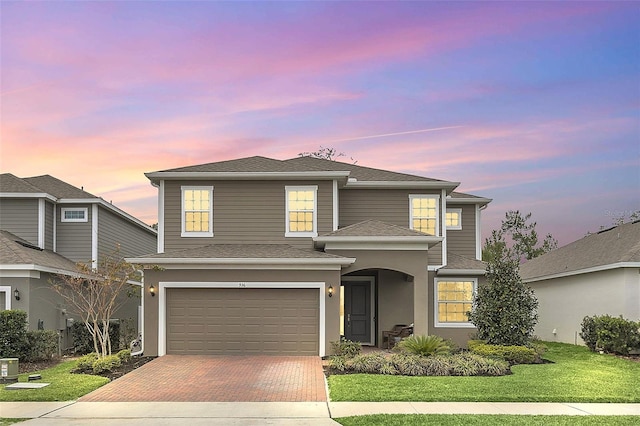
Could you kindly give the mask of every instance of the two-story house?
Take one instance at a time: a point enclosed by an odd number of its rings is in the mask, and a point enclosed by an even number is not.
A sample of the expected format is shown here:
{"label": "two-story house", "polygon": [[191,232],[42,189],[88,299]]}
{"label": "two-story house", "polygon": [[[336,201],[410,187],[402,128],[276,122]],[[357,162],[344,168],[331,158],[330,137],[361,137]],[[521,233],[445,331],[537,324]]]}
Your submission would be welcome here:
{"label": "two-story house", "polygon": [[465,314],[471,307],[474,290],[484,278],[485,266],[481,261],[480,213],[491,200],[454,191],[458,183],[302,156],[284,161],[260,157],[253,157],[146,173],[152,184],[158,188],[158,254],[128,260],[145,265],[144,318],[143,346],[146,355],[183,354],[239,354],[246,353],[324,355],[330,351],[330,343],[343,337],[369,345],[381,345],[383,332],[398,324],[414,324],[415,334],[433,334],[452,339],[463,345],[474,330]]}
{"label": "two-story house", "polygon": [[[0,309],[19,309],[27,311],[30,329],[43,328],[61,331],[65,347],[70,343],[69,329],[70,321],[75,316],[49,288],[52,276],[56,274],[75,274],[75,262],[85,262],[96,266],[99,259],[114,252],[118,246],[122,256],[135,256],[155,252],[157,245],[157,232],[149,226],[105,200],[49,175],[25,178],[20,178],[8,173],[0,174]],[[133,298],[118,315],[124,318],[133,318],[137,324],[137,307],[140,303],[139,299]]]}

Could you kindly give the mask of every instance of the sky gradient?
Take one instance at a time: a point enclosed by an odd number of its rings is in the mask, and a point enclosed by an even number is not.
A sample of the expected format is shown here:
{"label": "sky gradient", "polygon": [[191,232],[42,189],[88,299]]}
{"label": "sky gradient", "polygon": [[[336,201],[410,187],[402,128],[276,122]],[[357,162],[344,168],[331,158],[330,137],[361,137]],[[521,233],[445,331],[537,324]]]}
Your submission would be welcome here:
{"label": "sky gradient", "polygon": [[563,245],[611,223],[615,217],[640,209],[640,3],[634,2],[290,2],[5,2],[0,3],[0,104],[1,122],[0,169],[21,177],[50,174],[93,193],[151,224],[157,221],[157,193],[144,176],[145,172],[256,155],[285,159],[322,146],[334,147],[362,165],[461,182],[459,190],[494,199],[483,213],[483,235],[498,226],[507,209],[531,212],[541,234],[551,232]]}

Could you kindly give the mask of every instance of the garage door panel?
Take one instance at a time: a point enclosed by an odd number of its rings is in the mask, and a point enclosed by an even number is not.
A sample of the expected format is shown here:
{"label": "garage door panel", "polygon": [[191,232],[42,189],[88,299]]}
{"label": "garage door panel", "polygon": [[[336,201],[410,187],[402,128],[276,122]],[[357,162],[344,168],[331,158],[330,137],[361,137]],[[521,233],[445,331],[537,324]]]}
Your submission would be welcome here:
{"label": "garage door panel", "polygon": [[317,289],[234,289],[212,288],[168,288],[167,293],[167,353],[180,354],[235,354],[258,353],[277,355],[319,355],[319,293]]}

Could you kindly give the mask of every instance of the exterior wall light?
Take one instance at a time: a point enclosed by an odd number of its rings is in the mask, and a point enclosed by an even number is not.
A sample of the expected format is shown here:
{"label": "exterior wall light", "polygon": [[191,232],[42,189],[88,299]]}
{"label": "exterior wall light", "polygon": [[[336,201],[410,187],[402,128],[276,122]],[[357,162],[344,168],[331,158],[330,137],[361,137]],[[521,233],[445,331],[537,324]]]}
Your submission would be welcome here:
{"label": "exterior wall light", "polygon": [[14,291],[14,297],[16,301],[20,300],[20,293],[18,289],[16,288]]}
{"label": "exterior wall light", "polygon": [[333,296],[333,286],[330,285],[328,289],[328,296],[331,297]]}
{"label": "exterior wall light", "polygon": [[156,296],[155,295],[155,288],[152,284],[151,286],[150,284],[149,291],[152,297]]}

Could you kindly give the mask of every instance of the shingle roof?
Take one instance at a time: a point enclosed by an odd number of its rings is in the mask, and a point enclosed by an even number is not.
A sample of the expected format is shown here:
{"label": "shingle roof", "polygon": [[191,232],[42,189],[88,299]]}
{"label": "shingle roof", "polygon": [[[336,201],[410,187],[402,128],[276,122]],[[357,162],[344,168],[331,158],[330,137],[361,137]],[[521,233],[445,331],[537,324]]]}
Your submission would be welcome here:
{"label": "shingle roof", "polygon": [[338,259],[343,257],[322,252],[311,250],[298,249],[286,244],[216,244],[200,247],[192,248],[139,257],[149,259],[155,258],[160,259],[166,258],[171,259],[203,259],[207,258],[224,259]]}
{"label": "shingle roof", "polygon": [[23,179],[17,177],[10,173],[4,173],[0,175],[0,192],[7,193],[42,193],[43,191],[29,183]]}
{"label": "shingle roof", "polygon": [[0,230],[0,265],[35,265],[72,272],[76,270],[76,264],[67,258],[49,250],[41,250],[35,247],[24,240],[7,231]]}
{"label": "shingle roof", "polygon": [[640,220],[608,229],[588,236],[536,258],[532,259],[521,265],[520,274],[524,281],[546,276],[572,272],[590,268],[625,262],[640,262]]}
{"label": "shingle roof", "polygon": [[326,171],[350,171],[350,178],[354,178],[360,181],[417,181],[440,182],[446,182],[437,179],[433,179],[420,176],[413,175],[389,171],[351,164],[338,161],[321,159],[307,156],[302,156],[283,161],[286,163],[307,167],[311,169]]}
{"label": "shingle roof", "polygon": [[470,258],[451,252],[447,252],[447,265],[439,269],[450,270],[486,270],[486,263],[482,261],[475,259]]}
{"label": "shingle roof", "polygon": [[29,183],[47,193],[59,198],[79,199],[98,198],[94,195],[54,177],[49,175],[42,175],[23,179],[24,181]]}
{"label": "shingle roof", "polygon": [[408,228],[375,220],[367,220],[337,230],[322,236],[323,237],[425,237],[428,235]]}
{"label": "shingle roof", "polygon": [[317,171],[317,169],[310,168],[288,163],[283,161],[260,156],[255,156],[251,157],[203,164],[183,167],[165,170],[162,172],[288,172]]}

